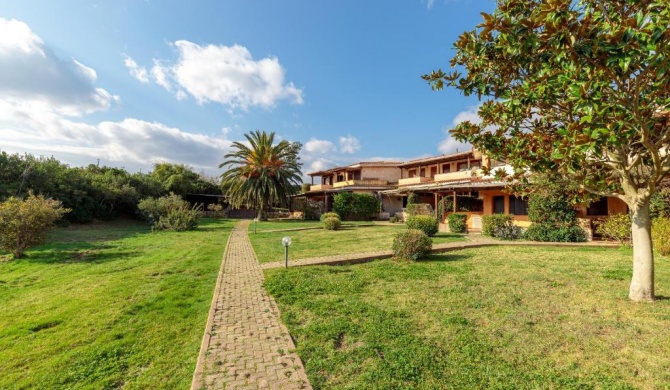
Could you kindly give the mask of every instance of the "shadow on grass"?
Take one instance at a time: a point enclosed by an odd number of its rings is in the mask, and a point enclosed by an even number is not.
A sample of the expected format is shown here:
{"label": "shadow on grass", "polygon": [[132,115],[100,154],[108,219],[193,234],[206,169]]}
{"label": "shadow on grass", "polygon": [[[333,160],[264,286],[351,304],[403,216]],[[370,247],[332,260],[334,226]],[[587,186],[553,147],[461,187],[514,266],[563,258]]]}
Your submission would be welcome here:
{"label": "shadow on grass", "polygon": [[30,251],[22,258],[13,261],[18,261],[43,264],[66,264],[89,263],[103,263],[113,261],[121,260],[141,254],[141,251],[119,250],[112,250],[118,247],[103,244],[87,243],[68,244],[67,248],[53,248],[42,250],[34,250]]}
{"label": "shadow on grass", "polygon": [[670,300],[670,296],[666,296],[658,295],[656,297],[655,295],[655,300],[660,301]]}

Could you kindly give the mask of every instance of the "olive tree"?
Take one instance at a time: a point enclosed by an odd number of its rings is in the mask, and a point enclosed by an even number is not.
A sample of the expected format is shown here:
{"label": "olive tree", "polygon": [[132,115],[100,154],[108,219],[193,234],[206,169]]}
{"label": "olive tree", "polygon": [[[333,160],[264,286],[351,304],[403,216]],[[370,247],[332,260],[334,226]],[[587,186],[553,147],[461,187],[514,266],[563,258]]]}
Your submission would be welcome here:
{"label": "olive tree", "polygon": [[31,193],[25,200],[15,197],[11,197],[0,204],[0,248],[12,253],[15,259],[23,257],[25,250],[33,246],[43,243],[49,230],[57,220],[70,210],[61,207],[61,202],[51,199],[47,199],[42,196],[36,196]]}
{"label": "olive tree", "polygon": [[446,86],[455,87],[467,96],[474,95],[481,101],[478,110],[481,123],[462,122],[451,131],[456,139],[469,142],[491,156],[511,164],[517,171],[556,172],[573,180],[584,190],[597,195],[617,197],[628,205],[632,221],[633,259],[633,275],[628,297],[635,301],[654,300],[654,267],[649,210],[650,199],[670,170],[670,109],[670,3],[665,0],[498,0],[496,10],[491,14],[482,14],[483,22],[460,36],[455,45],[456,53],[451,61],[452,71],[438,70],[423,76],[436,91]]}

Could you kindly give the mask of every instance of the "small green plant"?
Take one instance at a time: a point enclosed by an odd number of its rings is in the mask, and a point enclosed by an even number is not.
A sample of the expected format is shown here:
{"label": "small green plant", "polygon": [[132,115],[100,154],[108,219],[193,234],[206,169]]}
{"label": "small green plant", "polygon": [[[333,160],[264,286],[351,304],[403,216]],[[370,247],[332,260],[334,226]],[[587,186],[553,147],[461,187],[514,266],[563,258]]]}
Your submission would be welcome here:
{"label": "small green plant", "polygon": [[142,216],[151,224],[154,230],[166,230],[179,231],[194,230],[197,226],[199,215],[200,217],[201,206],[197,206],[191,207],[190,204],[177,195],[171,194],[158,198],[149,197],[144,199],[139,202],[138,207]]}
{"label": "small green plant", "polygon": [[327,212],[320,215],[320,221],[323,222],[328,218],[334,218],[341,219],[339,215],[337,213],[333,212]]}
{"label": "small green plant", "polygon": [[389,218],[389,222],[392,223],[397,223],[401,222],[401,220],[398,216],[394,215]]}
{"label": "small green plant", "polygon": [[466,223],[467,219],[467,215],[463,214],[455,213],[449,215],[447,219],[448,225],[451,233],[465,233],[467,229],[467,225]]}
{"label": "small green plant", "polygon": [[324,228],[328,230],[339,230],[341,226],[341,222],[339,218],[335,217],[328,217],[323,220]]}
{"label": "small green plant", "polygon": [[434,236],[438,231],[439,224],[437,219],[431,216],[424,215],[410,216],[406,221],[406,225],[408,229],[417,229],[422,231],[429,237]]}
{"label": "small green plant", "polygon": [[670,255],[670,218],[664,217],[654,219],[652,222],[652,236],[653,248],[660,254],[664,256]]}
{"label": "small green plant", "polygon": [[618,241],[621,245],[630,246],[631,232],[631,221],[628,214],[615,214],[607,217],[601,221],[596,221],[596,232],[608,239]]}
{"label": "small green plant", "polygon": [[24,200],[15,197],[11,197],[0,204],[0,248],[11,252],[14,258],[22,258],[26,249],[45,242],[49,230],[53,227],[54,223],[70,210],[62,207],[61,202],[51,199],[46,199],[43,195],[36,196],[30,193],[28,197]]}
{"label": "small green plant", "polygon": [[519,239],[523,236],[523,232],[521,228],[511,223],[511,219],[507,224],[500,226],[496,227],[493,236],[502,240],[515,240]]}
{"label": "small green plant", "polygon": [[401,259],[416,260],[424,259],[430,255],[432,248],[432,241],[423,231],[416,229],[408,229],[408,230],[397,233],[393,240],[392,249],[394,257]]}
{"label": "small green plant", "polygon": [[496,237],[495,233],[497,229],[504,227],[512,223],[512,216],[508,214],[492,214],[490,215],[484,215],[482,218],[482,234],[486,236]]}

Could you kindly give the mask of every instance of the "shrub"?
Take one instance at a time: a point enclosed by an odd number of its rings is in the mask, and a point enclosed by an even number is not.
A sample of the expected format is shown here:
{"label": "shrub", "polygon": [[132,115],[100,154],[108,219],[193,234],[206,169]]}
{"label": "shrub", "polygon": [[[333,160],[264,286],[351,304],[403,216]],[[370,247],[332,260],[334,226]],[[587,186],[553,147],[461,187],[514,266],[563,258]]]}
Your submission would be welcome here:
{"label": "shrub", "polygon": [[224,210],[223,205],[215,203],[211,203],[207,205],[207,210],[212,212],[214,218],[219,218],[223,217],[225,213]]}
{"label": "shrub", "polygon": [[628,214],[614,214],[600,221],[595,222],[596,224],[596,232],[609,239],[617,241],[622,245],[630,246],[631,232],[631,221]]}
{"label": "shrub", "polygon": [[361,194],[346,192],[342,192],[334,196],[333,211],[335,212],[344,219],[357,219],[368,220],[379,213],[379,201],[373,195],[367,194]]}
{"label": "shrub", "polygon": [[330,230],[339,230],[341,226],[341,222],[339,218],[335,217],[328,217],[323,220],[324,226],[325,229]]}
{"label": "shrub", "polygon": [[496,230],[503,227],[511,224],[512,220],[512,216],[507,214],[493,214],[489,215],[484,215],[482,218],[482,234],[486,236],[496,237]]}
{"label": "shrub", "polygon": [[177,195],[171,194],[158,198],[151,197],[143,199],[139,202],[138,207],[143,218],[149,222],[154,230],[168,230],[179,231],[192,230],[197,227],[197,221],[200,215],[200,206],[191,207],[190,204]]}
{"label": "shrub", "polygon": [[341,219],[339,215],[337,213],[333,212],[329,212],[321,214],[320,219],[321,222],[323,222],[328,218],[337,218],[338,220]]}
{"label": "shrub", "polygon": [[454,213],[449,215],[447,219],[449,228],[451,232],[456,233],[465,233],[467,229],[467,225],[466,223],[467,219],[467,215],[463,214]]}
{"label": "shrub", "polygon": [[417,229],[422,231],[429,237],[434,236],[438,231],[438,220],[432,216],[420,215],[408,217],[406,221],[406,225],[408,229]]}
{"label": "shrub", "polygon": [[654,249],[660,254],[664,256],[670,255],[670,218],[658,218],[652,221],[652,240]]}
{"label": "shrub", "polygon": [[544,242],[585,242],[587,239],[586,234],[583,229],[576,225],[560,226],[553,226],[546,224],[538,224],[534,223],[524,232],[523,237],[528,240]]}
{"label": "shrub", "polygon": [[502,240],[515,240],[520,239],[523,235],[522,229],[518,226],[512,224],[510,220],[507,224],[500,226],[496,227],[494,232],[494,236]]}
{"label": "shrub", "polygon": [[670,188],[666,187],[661,189],[657,192],[652,195],[650,199],[650,215],[652,219],[660,218],[658,217],[670,218]]}
{"label": "shrub", "polygon": [[401,220],[398,216],[394,215],[389,218],[389,222],[392,223],[396,223],[401,222]]}
{"label": "shrub", "polygon": [[392,249],[395,258],[413,260],[419,260],[425,258],[430,255],[432,248],[432,241],[423,231],[416,229],[408,229],[408,230],[397,233],[393,240]]}
{"label": "shrub", "polygon": [[36,196],[30,193],[28,197],[24,200],[12,196],[4,202],[0,203],[0,247],[12,253],[14,258],[19,258],[23,257],[25,250],[33,246],[43,243],[46,239],[47,232],[52,228],[54,223],[70,210],[62,207],[61,202],[51,199],[47,199],[42,196]]}
{"label": "shrub", "polygon": [[419,203],[419,198],[418,194],[412,192],[408,194],[407,199],[407,205]]}

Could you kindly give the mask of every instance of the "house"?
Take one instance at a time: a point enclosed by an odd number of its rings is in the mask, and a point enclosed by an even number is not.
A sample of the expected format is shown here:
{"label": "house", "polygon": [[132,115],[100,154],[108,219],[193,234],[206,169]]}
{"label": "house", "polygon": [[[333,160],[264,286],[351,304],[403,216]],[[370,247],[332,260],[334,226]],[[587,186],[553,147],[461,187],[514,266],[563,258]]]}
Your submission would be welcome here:
{"label": "house", "polygon": [[[323,171],[308,173],[311,178],[311,183],[308,190],[297,197],[303,197],[310,202],[320,204],[322,212],[332,211],[333,197],[339,192],[348,192],[369,194],[378,197],[379,192],[397,187],[400,176],[400,162],[394,161],[373,161],[371,162],[360,162],[347,166],[337,167]],[[391,214],[402,210],[402,203],[382,200],[381,211]]]}

